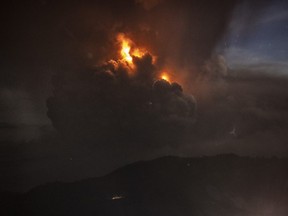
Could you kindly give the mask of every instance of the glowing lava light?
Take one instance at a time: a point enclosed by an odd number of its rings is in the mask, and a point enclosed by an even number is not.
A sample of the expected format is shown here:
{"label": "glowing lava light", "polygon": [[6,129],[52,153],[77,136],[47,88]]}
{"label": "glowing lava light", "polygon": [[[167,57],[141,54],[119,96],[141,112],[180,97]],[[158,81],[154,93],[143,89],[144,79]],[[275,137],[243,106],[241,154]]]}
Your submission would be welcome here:
{"label": "glowing lava light", "polygon": [[131,66],[133,66],[133,58],[132,56],[140,58],[144,56],[147,52],[147,51],[142,49],[136,48],[135,49],[133,41],[128,38],[123,34],[119,34],[117,37],[118,42],[121,44],[121,48],[120,52],[122,59],[123,60],[124,60]]}
{"label": "glowing lava light", "polygon": [[130,46],[128,41],[124,39],[123,39],[122,43],[121,54],[124,60],[125,60],[129,63],[132,63],[132,59],[133,60],[131,55],[130,54],[131,47]]}
{"label": "glowing lava light", "polygon": [[160,77],[162,78],[160,79],[166,80],[164,81],[170,82],[170,79],[167,73],[162,73]]}

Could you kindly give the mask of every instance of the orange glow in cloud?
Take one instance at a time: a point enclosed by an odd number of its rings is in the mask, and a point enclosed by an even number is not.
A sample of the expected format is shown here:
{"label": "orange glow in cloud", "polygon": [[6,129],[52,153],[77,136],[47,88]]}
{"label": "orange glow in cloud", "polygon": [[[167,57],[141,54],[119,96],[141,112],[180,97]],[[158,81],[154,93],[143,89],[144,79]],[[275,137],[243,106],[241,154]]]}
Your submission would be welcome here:
{"label": "orange glow in cloud", "polygon": [[169,82],[170,82],[170,78],[168,74],[164,72],[163,72],[160,77],[160,78]]}
{"label": "orange glow in cloud", "polygon": [[133,60],[131,55],[130,54],[131,47],[130,46],[128,42],[129,41],[123,40],[122,42],[121,55],[123,59],[129,63],[132,63],[132,59]]}
{"label": "orange glow in cloud", "polygon": [[130,66],[133,66],[133,56],[136,57],[140,58],[144,56],[147,52],[148,51],[138,48],[134,48],[133,46],[134,44],[132,40],[128,38],[123,34],[118,34],[117,39],[121,46],[120,54],[122,58],[122,60],[126,61]]}
{"label": "orange glow in cloud", "polygon": [[[120,61],[126,63],[128,67],[132,68],[130,69],[135,69],[135,66],[133,61],[133,57],[141,58],[149,52],[147,50],[142,48],[136,47],[134,42],[123,33],[121,33],[117,35],[117,40],[120,46],[119,53]],[[172,74],[169,74],[166,70],[161,73],[157,75],[158,76],[154,78],[161,79],[162,79],[170,83]],[[149,53],[152,57],[152,63],[154,64],[157,58]],[[136,71],[132,70],[130,72],[134,73]]]}

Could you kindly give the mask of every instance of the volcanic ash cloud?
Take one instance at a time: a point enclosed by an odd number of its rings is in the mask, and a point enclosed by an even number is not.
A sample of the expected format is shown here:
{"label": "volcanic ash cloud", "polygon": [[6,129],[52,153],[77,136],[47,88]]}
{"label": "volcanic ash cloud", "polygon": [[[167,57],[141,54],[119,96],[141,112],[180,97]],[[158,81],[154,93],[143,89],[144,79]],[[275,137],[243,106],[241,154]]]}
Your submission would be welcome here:
{"label": "volcanic ash cloud", "polygon": [[53,77],[54,95],[48,99],[47,103],[48,109],[48,115],[55,127],[64,138],[74,142],[94,143],[98,145],[107,145],[113,143],[145,143],[153,146],[166,145],[175,145],[183,139],[193,124],[195,115],[196,103],[193,96],[185,94],[180,84],[168,81],[168,75],[165,75],[154,66],[155,58],[146,51],[130,46],[130,41],[126,45],[122,39],[120,46],[120,58],[117,60],[111,60],[101,65],[94,68],[81,71],[69,72],[59,74]]}

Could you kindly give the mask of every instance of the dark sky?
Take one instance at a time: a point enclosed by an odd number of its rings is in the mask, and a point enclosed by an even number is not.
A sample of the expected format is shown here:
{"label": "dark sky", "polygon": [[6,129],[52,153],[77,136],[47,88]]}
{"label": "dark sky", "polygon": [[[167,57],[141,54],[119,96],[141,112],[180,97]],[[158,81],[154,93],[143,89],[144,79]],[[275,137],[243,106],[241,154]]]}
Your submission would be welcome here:
{"label": "dark sky", "polygon": [[[288,102],[287,78],[288,24],[287,1],[240,1],[185,0],[93,1],[68,1],[30,0],[5,2],[1,10],[1,32],[0,99],[0,140],[3,163],[1,170],[5,177],[3,181],[4,187],[23,189],[43,182],[59,180],[74,180],[102,174],[129,162],[166,155],[188,156],[227,153],[236,153],[242,155],[287,156]],[[111,59],[118,60],[119,45],[116,39],[118,33],[125,33],[139,46],[144,47],[158,59],[153,63],[149,55],[142,59],[135,59],[136,69],[127,68],[118,62],[116,68],[107,62]],[[168,71],[175,84],[156,81],[163,70]],[[131,78],[127,75],[133,70],[137,75]]]}

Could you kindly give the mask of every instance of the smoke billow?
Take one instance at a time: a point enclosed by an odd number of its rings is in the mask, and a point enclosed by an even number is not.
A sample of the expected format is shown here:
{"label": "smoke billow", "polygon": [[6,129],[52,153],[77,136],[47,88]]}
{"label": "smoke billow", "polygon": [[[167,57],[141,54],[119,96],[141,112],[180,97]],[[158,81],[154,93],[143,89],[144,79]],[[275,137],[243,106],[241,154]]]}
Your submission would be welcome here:
{"label": "smoke billow", "polygon": [[183,138],[194,121],[196,103],[192,96],[185,94],[181,86],[177,83],[170,83],[162,79],[157,79],[159,73],[153,64],[152,55],[146,54],[142,57],[133,57],[133,67],[129,66],[127,62],[122,60],[117,61],[111,60],[104,64],[89,70],[78,71],[74,73],[64,74],[55,76],[53,80],[54,88],[54,96],[50,97],[47,102],[48,108],[48,115],[57,129],[66,139],[100,145],[110,143],[148,143],[151,145],[163,145],[176,144]]}
{"label": "smoke billow", "polygon": [[[85,67],[81,66],[68,72],[60,72],[53,77],[54,95],[47,100],[48,115],[55,127],[61,135],[72,142],[96,143],[100,145],[120,143],[145,143],[154,146],[167,146],[176,145],[186,139],[186,134],[191,134],[192,126],[195,121],[195,111],[196,103],[193,96],[184,93],[182,87],[177,83],[172,83],[159,79],[161,70],[168,68],[174,71],[176,81],[181,80],[181,70],[188,68],[201,68],[211,56],[214,48],[224,32],[229,21],[230,15],[237,1],[224,1],[220,4],[210,0],[202,1],[176,1],[172,0],[150,1],[128,1],[123,4],[112,0],[100,4],[86,3],[81,10],[74,8],[63,22],[69,39],[76,40],[85,62]],[[134,40],[149,50],[158,58],[156,62],[149,53],[141,57],[133,56],[133,67],[124,61],[107,61],[107,59],[115,59],[117,53],[113,41],[117,32],[125,32]],[[99,66],[88,69],[83,68],[91,68],[95,63]],[[220,64],[219,71],[224,68]],[[192,73],[199,73],[197,69]],[[212,71],[214,69],[210,68],[206,70]]]}
{"label": "smoke billow", "polygon": [[[273,107],[271,100],[278,97],[278,92],[285,92],[282,85],[278,85],[279,79],[270,79],[269,86],[277,86],[276,92],[263,88],[257,83],[262,83],[259,77],[246,76],[244,80],[240,76],[243,72],[232,71],[227,67],[224,58],[214,53],[214,49],[224,33],[234,7],[240,1],[224,1],[220,2],[207,0],[181,1],[168,0],[154,1],[128,1],[124,4],[112,0],[99,4],[83,3],[81,11],[74,8],[74,13],[67,12],[67,17],[63,25],[68,33],[67,41],[71,39],[79,41],[78,45],[84,58],[89,54],[89,60],[85,66],[75,67],[67,72],[60,71],[53,79],[54,94],[48,101],[48,115],[60,134],[71,142],[84,143],[92,143],[100,149],[102,145],[109,146],[114,150],[119,148],[127,150],[133,146],[141,146],[143,150],[149,151],[152,147],[176,147],[167,154],[171,154],[215,153],[232,152],[251,153],[251,142],[255,147],[254,152],[259,152],[270,144],[268,140],[259,139],[263,130],[270,130],[274,138],[274,131],[280,134],[277,139],[286,135],[282,131],[278,132],[277,128],[286,124],[273,113],[277,110],[267,111],[267,103]],[[119,50],[115,48],[115,36],[120,32],[124,32],[133,40],[156,56],[157,62],[149,55],[133,58],[134,67],[122,61],[107,61],[107,59],[116,59]],[[164,69],[173,74],[172,79],[184,86],[186,92],[192,92],[197,100],[197,115],[195,115],[195,99],[184,92],[179,84],[159,80],[160,72]],[[279,101],[286,107],[285,95]],[[286,142],[286,138],[281,138],[281,143]],[[95,64],[99,66],[85,70]],[[232,144],[238,142],[242,145]]]}

